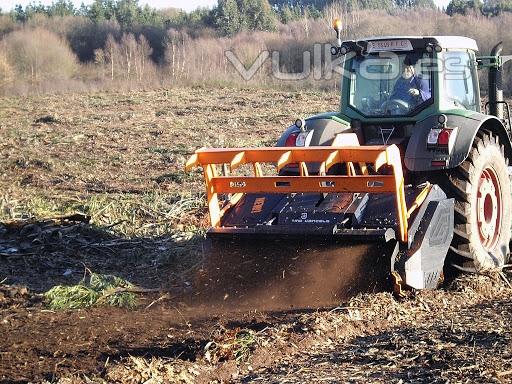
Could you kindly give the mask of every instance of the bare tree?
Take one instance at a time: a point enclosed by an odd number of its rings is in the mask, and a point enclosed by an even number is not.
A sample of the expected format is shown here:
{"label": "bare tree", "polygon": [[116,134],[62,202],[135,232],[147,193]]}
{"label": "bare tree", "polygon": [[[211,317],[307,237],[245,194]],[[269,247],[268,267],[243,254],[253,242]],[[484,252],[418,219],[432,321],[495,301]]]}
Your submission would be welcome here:
{"label": "bare tree", "polygon": [[104,79],[105,77],[105,63],[106,59],[105,57],[105,53],[103,49],[98,48],[94,50],[94,62],[97,66],[101,68],[101,78]]}
{"label": "bare tree", "polygon": [[8,61],[6,45],[5,41],[0,41],[0,86],[8,83],[14,80],[15,76],[14,75],[14,68],[10,65]]}
{"label": "bare tree", "polygon": [[142,82],[143,75],[145,74],[146,68],[153,50],[152,49],[144,35],[139,35],[137,43],[137,54],[136,56],[138,63],[136,66],[138,69],[138,80]]}
{"label": "bare tree", "polygon": [[132,65],[134,65],[134,57],[136,53],[137,47],[137,43],[134,35],[130,33],[128,34],[124,33],[121,39],[121,50],[123,54],[124,67],[127,80],[131,79],[132,71]]}
{"label": "bare tree", "polygon": [[176,78],[176,54],[177,48],[178,32],[174,29],[170,29],[168,32],[168,37],[167,37],[165,57],[166,57],[166,61],[170,66],[172,80]]}
{"label": "bare tree", "polygon": [[77,59],[65,41],[55,34],[46,30],[39,28],[33,29],[24,29],[10,33],[4,40],[5,48],[4,53],[10,65],[21,78],[35,82],[46,79],[69,78],[73,75],[77,67]]}
{"label": "bare tree", "polygon": [[105,45],[104,52],[105,61],[108,61],[110,66],[110,75],[111,80],[114,80],[114,64],[117,59],[116,60],[117,53],[119,49],[117,44],[112,34],[109,34],[106,41]]}
{"label": "bare tree", "polygon": [[168,33],[168,38],[166,54],[166,58],[171,67],[171,75],[173,79],[179,79],[184,77],[185,71],[185,67],[187,60],[187,55],[192,54],[192,57],[196,57],[194,53],[190,52],[190,48],[193,44],[193,41],[186,32],[173,30],[171,29]]}

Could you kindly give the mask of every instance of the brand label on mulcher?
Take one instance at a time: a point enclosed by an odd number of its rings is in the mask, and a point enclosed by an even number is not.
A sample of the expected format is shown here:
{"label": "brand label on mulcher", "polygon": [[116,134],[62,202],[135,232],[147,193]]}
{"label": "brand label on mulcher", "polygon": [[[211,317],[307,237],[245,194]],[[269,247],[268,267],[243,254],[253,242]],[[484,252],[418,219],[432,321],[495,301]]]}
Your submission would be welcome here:
{"label": "brand label on mulcher", "polygon": [[279,215],[278,222],[280,224],[305,224],[328,225],[333,225],[339,222],[343,217],[343,215],[326,212],[296,212],[292,213],[282,213]]}

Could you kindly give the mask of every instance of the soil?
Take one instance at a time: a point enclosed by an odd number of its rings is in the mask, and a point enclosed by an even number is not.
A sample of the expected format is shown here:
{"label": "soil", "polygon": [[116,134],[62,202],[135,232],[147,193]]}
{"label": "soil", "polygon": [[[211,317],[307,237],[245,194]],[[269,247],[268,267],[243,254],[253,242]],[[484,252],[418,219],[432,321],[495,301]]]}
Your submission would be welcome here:
{"label": "soil", "polygon": [[[327,245],[314,253],[306,246],[301,254],[290,256],[282,243],[276,244],[273,253],[264,253],[256,243],[254,254],[222,251],[205,260],[202,234],[208,225],[202,194],[201,174],[186,175],[182,170],[187,155],[202,145],[228,146],[271,145],[285,126],[303,115],[337,109],[337,95],[253,90],[185,88],[163,91],[0,99],[0,130],[1,207],[0,244],[0,382],[122,383],[169,382],[191,383],[216,382],[381,382],[385,383],[512,382],[511,274],[507,272],[460,276],[435,291],[409,292],[407,298],[397,299],[390,294],[378,260],[368,260],[367,244],[350,247],[353,260],[340,257],[339,245]],[[148,291],[138,294],[138,304],[131,310],[104,306],[70,311],[50,311],[42,294],[55,285],[76,285],[88,270],[119,276]]]}
{"label": "soil", "polygon": [[162,357],[194,362],[203,356],[205,347],[215,330],[222,326],[226,327],[234,323],[245,326],[269,324],[279,321],[286,321],[294,315],[250,314],[201,314],[198,309],[174,308],[171,303],[151,308],[141,307],[135,311],[111,308],[96,308],[85,310],[58,312],[45,310],[41,307],[13,308],[2,310],[2,323],[0,327],[3,336],[0,346],[2,356],[0,371],[4,382],[16,382],[39,381],[44,379],[52,381],[68,374],[94,376],[104,376],[109,361],[114,363],[124,357]]}
{"label": "soil", "polygon": [[[208,250],[210,257],[189,274],[190,281],[169,282],[165,273],[152,272],[146,257],[130,258],[139,240],[119,239],[93,228],[79,215],[39,222],[35,221],[3,223],[4,236],[0,242],[2,249],[12,251],[4,254],[0,273],[16,277],[20,285],[0,285],[1,334],[5,335],[0,342],[2,380],[16,382],[54,380],[69,374],[101,377],[107,375],[106,364],[119,362],[126,357],[161,357],[189,362],[204,360],[206,346],[220,330],[248,329],[258,331],[280,324],[295,324],[302,315],[334,306],[342,299],[363,291],[376,289],[376,282],[370,275],[361,280],[371,283],[366,286],[357,285],[356,252],[352,261],[339,257],[339,244],[326,244],[312,253],[310,243],[301,255],[291,243],[296,256],[291,258],[280,242],[278,249],[262,258],[257,248],[253,254],[219,251],[215,254]],[[158,291],[140,295],[136,310],[105,307],[71,311],[54,311],[47,309],[41,293],[57,284],[68,285],[74,281],[73,274],[65,271],[80,269],[80,265],[121,276],[146,288],[159,287]],[[144,249],[160,248],[166,239],[145,239]],[[115,247],[117,256],[106,259],[101,249]],[[13,252],[29,243],[30,253]],[[359,246],[361,258],[368,256],[366,247]],[[325,284],[330,268],[332,284]],[[266,353],[259,351],[259,360]],[[172,267],[172,260],[165,268]]]}

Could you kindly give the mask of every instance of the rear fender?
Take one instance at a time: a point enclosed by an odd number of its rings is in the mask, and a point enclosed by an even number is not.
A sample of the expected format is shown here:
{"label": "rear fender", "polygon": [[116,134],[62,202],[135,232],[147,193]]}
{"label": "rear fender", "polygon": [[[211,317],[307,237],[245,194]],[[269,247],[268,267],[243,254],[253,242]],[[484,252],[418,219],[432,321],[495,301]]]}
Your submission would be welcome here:
{"label": "rear fender", "polygon": [[[306,124],[305,127],[306,131],[313,131],[312,137],[309,146],[330,146],[336,134],[351,130],[350,125],[342,123],[330,118],[317,118],[313,117],[306,120]],[[277,142],[277,146],[280,147],[285,146],[286,139],[291,134],[295,132],[300,132],[300,129],[293,125],[286,129],[286,130]]]}
{"label": "rear fender", "polygon": [[452,128],[458,127],[456,141],[451,154],[445,154],[427,149],[427,139],[430,129],[437,127],[437,115],[433,115],[426,119],[417,123],[408,144],[405,156],[405,165],[408,170],[413,171],[433,171],[443,169],[440,167],[431,167],[432,160],[446,160],[447,164],[444,169],[455,168],[463,162],[469,154],[471,147],[476,135],[479,130],[490,130],[500,138],[500,143],[504,144],[506,157],[510,159],[512,155],[512,150],[511,143],[506,130],[501,121],[495,117],[479,113],[475,113],[466,117],[458,115],[448,115],[447,127]]}

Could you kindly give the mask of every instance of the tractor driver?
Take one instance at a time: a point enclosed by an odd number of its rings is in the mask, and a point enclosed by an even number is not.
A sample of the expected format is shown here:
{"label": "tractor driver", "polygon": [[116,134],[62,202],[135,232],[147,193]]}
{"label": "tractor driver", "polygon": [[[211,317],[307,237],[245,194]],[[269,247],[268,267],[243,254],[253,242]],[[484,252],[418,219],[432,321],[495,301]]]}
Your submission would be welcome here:
{"label": "tractor driver", "polygon": [[421,75],[416,75],[414,66],[409,64],[405,64],[402,75],[396,82],[391,95],[390,100],[396,99],[404,101],[409,107],[409,109],[413,109],[416,106],[431,98],[431,92],[429,86],[428,80],[422,78]]}

